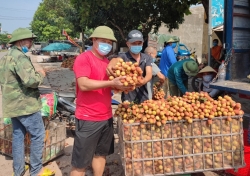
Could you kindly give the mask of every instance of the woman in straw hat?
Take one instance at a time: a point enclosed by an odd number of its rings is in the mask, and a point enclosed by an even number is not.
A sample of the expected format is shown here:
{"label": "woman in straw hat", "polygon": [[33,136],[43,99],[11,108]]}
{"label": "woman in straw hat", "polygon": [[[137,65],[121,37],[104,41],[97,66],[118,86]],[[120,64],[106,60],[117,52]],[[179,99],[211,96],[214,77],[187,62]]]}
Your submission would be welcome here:
{"label": "woman in straw hat", "polygon": [[209,93],[209,95],[213,98],[217,96],[220,92],[221,91],[217,89],[213,89],[209,87],[210,82],[212,81],[215,76],[217,72],[211,67],[209,66],[204,67],[201,71],[200,69],[200,72],[198,74],[198,76],[202,78],[202,91]]}

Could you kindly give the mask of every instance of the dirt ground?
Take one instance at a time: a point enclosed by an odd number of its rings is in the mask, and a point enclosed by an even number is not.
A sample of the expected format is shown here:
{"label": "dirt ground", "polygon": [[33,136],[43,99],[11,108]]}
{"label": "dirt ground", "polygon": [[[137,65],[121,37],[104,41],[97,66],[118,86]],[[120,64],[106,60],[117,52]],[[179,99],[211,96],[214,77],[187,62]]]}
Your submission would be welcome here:
{"label": "dirt ground", "polygon": [[[39,65],[41,65],[47,73],[47,79],[45,80],[46,84],[49,84],[53,90],[57,91],[74,92],[75,88],[75,84],[74,75],[72,71],[68,69],[62,68],[60,66],[61,63],[43,63]],[[65,154],[53,160],[45,165],[45,167],[53,170],[56,172],[55,176],[68,176],[71,168],[71,163],[70,165],[71,159],[72,149],[74,140],[71,134],[69,133],[66,140],[65,150]],[[107,158],[107,164],[106,164],[104,176],[124,176],[122,164],[120,158],[118,145],[119,141],[117,135],[114,136],[116,137],[115,144],[115,153],[111,155]],[[0,154],[0,176],[10,176],[12,173],[12,159],[9,157]],[[192,174],[192,176],[213,176],[226,175],[221,172],[216,173],[212,172],[205,172],[203,173]],[[89,176],[93,176],[92,171],[90,167],[88,167],[86,175]],[[118,101],[120,101],[120,94],[116,94],[112,97]],[[116,108],[116,106],[113,106],[113,112]],[[27,171],[25,176],[29,175]]]}

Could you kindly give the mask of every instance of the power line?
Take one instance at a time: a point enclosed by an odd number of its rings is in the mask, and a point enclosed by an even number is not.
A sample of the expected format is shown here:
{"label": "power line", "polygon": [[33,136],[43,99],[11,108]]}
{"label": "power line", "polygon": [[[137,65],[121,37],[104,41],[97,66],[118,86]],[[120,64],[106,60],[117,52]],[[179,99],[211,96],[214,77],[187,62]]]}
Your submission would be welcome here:
{"label": "power line", "polygon": [[1,18],[5,18],[18,19],[32,19],[29,17],[18,17],[8,16],[4,16],[0,15]]}
{"label": "power line", "polygon": [[12,8],[0,7],[0,9],[7,10],[21,11],[34,11],[35,12],[37,10],[24,9],[18,9]]}
{"label": "power line", "polygon": [[30,19],[14,19],[2,18],[0,16],[0,20],[17,20],[15,21],[22,20],[32,20]]}

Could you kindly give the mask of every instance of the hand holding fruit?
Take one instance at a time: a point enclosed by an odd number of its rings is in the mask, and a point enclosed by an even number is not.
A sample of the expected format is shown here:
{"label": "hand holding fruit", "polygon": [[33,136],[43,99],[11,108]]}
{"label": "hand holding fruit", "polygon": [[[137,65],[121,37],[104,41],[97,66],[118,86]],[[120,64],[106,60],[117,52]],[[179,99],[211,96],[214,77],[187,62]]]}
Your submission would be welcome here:
{"label": "hand holding fruit", "polygon": [[[107,69],[107,73],[112,75],[109,76],[109,80],[113,80],[118,77],[123,76],[127,76],[122,78],[121,77],[120,82],[126,87],[127,87],[125,92],[124,88],[120,89],[121,88],[116,88],[115,91],[128,93],[128,91],[132,91],[133,90],[138,86],[145,84],[145,82],[143,79],[142,75],[143,71],[142,70],[137,62],[134,63],[130,62],[124,62],[122,58],[117,58],[113,58],[110,63]],[[116,62],[117,60],[118,59],[118,62]],[[114,65],[115,63],[115,67]]]}
{"label": "hand holding fruit", "polygon": [[165,81],[165,77],[164,79],[159,79],[159,87],[162,87]]}
{"label": "hand holding fruit", "polygon": [[136,85],[136,87],[140,87],[146,84],[145,79],[142,77],[138,77],[138,81]]}
{"label": "hand holding fruit", "polygon": [[116,90],[126,91],[130,90],[133,86],[129,85],[125,86],[122,81],[122,80],[126,79],[126,76],[122,76],[112,79],[113,85],[112,87]]}
{"label": "hand holding fruit", "polygon": [[110,76],[115,76],[115,73],[113,72],[115,65],[119,62],[119,58],[112,58],[112,59],[109,63],[106,69],[107,75]]}

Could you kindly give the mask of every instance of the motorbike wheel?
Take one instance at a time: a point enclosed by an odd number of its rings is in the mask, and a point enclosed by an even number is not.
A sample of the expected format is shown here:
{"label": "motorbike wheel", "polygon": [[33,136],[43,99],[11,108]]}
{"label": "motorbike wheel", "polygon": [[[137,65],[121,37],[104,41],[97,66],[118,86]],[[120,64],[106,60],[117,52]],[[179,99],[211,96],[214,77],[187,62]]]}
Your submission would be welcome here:
{"label": "motorbike wheel", "polygon": [[197,79],[200,79],[196,76],[194,76],[191,81],[191,84],[192,88],[195,92],[199,92],[200,81]]}

